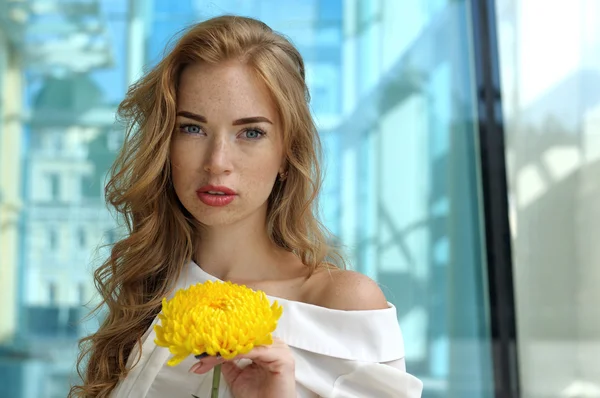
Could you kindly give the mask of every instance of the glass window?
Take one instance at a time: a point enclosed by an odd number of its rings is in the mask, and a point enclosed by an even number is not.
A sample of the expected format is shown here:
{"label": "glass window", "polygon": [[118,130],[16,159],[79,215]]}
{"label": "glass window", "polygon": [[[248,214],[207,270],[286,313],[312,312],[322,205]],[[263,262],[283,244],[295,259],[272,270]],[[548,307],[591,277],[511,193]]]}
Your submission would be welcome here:
{"label": "glass window", "polygon": [[61,156],[61,152],[63,149],[63,143],[64,139],[63,134],[59,133],[54,133],[49,136],[50,142],[51,152],[52,154],[52,152],[56,154],[55,156]]}
{"label": "glass window", "polygon": [[57,297],[57,284],[53,281],[48,283],[48,302],[50,306],[52,306],[56,305]]}
{"label": "glass window", "polygon": [[[0,154],[15,153],[24,171],[13,185],[0,178],[0,198],[17,197],[24,205],[11,231],[9,253],[2,228],[2,265],[13,271],[16,288],[0,293],[11,299],[17,314],[0,312],[0,325],[13,325],[0,331],[0,396],[24,398],[67,394],[77,351],[77,338],[98,326],[98,318],[74,325],[87,310],[82,305],[90,300],[94,291],[88,249],[120,239],[119,231],[102,197],[106,176],[125,134],[114,122],[116,108],[131,83],[159,60],[169,39],[189,23],[231,12],[261,19],[291,38],[305,58],[308,84],[313,98],[311,105],[325,148],[325,182],[320,202],[324,221],[346,249],[352,268],[375,279],[397,309],[405,340],[407,369],[425,382],[424,397],[492,397],[494,389],[491,362],[482,220],[477,167],[477,120],[469,30],[469,1],[415,0],[390,1],[336,0],[286,1],[283,8],[280,0],[162,1],[131,1],[99,0],[91,2],[54,2],[54,7],[43,7],[32,1],[24,2],[37,12],[17,28],[0,17],[0,55],[10,39],[11,47],[24,52],[9,56],[23,82],[11,78],[11,87],[0,86],[8,98],[22,96],[17,113],[29,115],[10,125],[21,140],[17,143],[0,140]],[[58,346],[63,352],[52,365],[40,359]],[[61,240],[64,231],[75,233],[74,244]],[[49,248],[55,253],[49,268],[44,251]],[[0,138],[10,123],[0,117]],[[18,3],[0,0],[0,10]],[[55,136],[54,145],[46,141],[50,130]],[[97,251],[100,257],[109,255],[108,247]],[[46,143],[56,149],[44,153]],[[79,148],[75,157],[68,148]],[[24,355],[11,354],[23,349]]]}
{"label": "glass window", "polygon": [[60,176],[54,173],[49,173],[48,175],[47,173],[47,178],[49,189],[49,194],[48,196],[49,200],[56,200],[54,201],[60,200],[61,191],[60,188]]}
{"label": "glass window", "polygon": [[81,282],[77,284],[78,302],[81,305],[85,305],[87,301],[86,288],[85,283]]}
{"label": "glass window", "polygon": [[87,244],[87,235],[86,230],[82,227],[81,227],[77,229],[77,238],[78,246],[81,248],[85,248]]}
{"label": "glass window", "polygon": [[600,167],[600,2],[582,0],[545,2],[517,0],[498,0],[496,7],[506,139],[506,153],[512,237],[520,379],[523,397],[600,397],[600,318],[598,310],[600,299],[600,253],[596,238],[600,231],[598,220],[600,197],[598,178]]}
{"label": "glass window", "polygon": [[57,250],[59,245],[59,239],[57,230],[53,227],[49,227],[48,231],[48,236],[47,240],[48,244],[48,248],[53,251]]}

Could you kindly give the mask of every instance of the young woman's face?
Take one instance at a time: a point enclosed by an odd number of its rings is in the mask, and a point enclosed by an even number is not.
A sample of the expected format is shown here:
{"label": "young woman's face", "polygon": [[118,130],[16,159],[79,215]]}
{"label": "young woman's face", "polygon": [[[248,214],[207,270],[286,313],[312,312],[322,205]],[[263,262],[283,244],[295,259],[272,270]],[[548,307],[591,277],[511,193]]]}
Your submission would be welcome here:
{"label": "young woman's face", "polygon": [[214,65],[206,64],[191,65],[185,68],[181,76],[177,97],[177,122],[171,146],[171,164],[173,184],[177,195],[184,207],[201,223],[208,226],[225,225],[253,217],[259,222],[264,222],[267,210],[267,201],[279,173],[283,171],[283,158],[282,137],[277,111],[266,87],[255,75],[249,67],[235,62]]}

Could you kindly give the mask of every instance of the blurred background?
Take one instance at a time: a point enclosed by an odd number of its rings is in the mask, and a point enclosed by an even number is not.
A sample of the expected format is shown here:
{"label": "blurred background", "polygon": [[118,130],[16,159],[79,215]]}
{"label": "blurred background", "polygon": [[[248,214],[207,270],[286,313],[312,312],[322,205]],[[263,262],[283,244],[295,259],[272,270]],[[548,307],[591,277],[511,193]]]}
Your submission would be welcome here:
{"label": "blurred background", "polygon": [[[100,246],[116,242],[122,233],[104,204],[103,189],[106,173],[122,143],[124,132],[115,122],[115,109],[129,86],[160,59],[172,36],[191,24],[218,15],[231,13],[259,18],[291,39],[304,56],[313,109],[326,150],[325,185],[321,200],[324,221],[346,246],[353,268],[377,280],[397,310],[404,335],[408,370],[424,381],[424,397],[600,397],[600,244],[600,227],[600,0],[177,0],[0,0],[0,345],[0,398],[64,398],[75,377],[76,340],[97,328],[97,318],[80,322],[96,299],[91,273],[109,252]],[[488,70],[495,85],[493,131],[488,131],[480,81]],[[491,192],[484,187],[493,178],[504,190]],[[498,145],[482,145],[492,132]],[[489,159],[500,159],[499,167],[489,168]],[[492,235],[501,237],[499,245],[490,245]],[[491,212],[507,219],[497,223]]]}

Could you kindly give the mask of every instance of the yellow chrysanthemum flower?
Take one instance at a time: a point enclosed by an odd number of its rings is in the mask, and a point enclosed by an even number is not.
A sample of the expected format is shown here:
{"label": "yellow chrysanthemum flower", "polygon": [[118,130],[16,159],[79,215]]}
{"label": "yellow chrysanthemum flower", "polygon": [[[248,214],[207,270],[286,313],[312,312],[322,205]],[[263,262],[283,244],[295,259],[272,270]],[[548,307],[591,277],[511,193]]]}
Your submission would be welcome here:
{"label": "yellow chrysanthemum flower", "polygon": [[158,316],[161,324],[154,327],[156,334],[155,342],[158,346],[167,347],[174,356],[167,364],[174,367],[191,354],[198,355],[205,353],[212,356],[219,355],[226,359],[231,359],[238,355],[247,353],[256,346],[273,344],[272,333],[275,329],[282,312],[282,308],[276,301],[271,305],[264,292],[253,290],[243,285],[239,285],[229,282],[217,282],[207,281],[176,292],[173,298],[169,300],[163,299],[161,312]]}

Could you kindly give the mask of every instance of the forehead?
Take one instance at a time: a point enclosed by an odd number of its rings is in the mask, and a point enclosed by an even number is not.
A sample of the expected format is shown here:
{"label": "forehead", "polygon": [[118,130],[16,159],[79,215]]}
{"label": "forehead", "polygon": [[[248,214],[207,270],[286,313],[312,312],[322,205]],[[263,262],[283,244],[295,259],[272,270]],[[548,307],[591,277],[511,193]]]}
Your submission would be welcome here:
{"label": "forehead", "polygon": [[265,116],[271,120],[278,119],[275,105],[271,95],[265,84],[250,67],[238,62],[228,62],[217,64],[200,63],[189,65],[184,69],[180,78],[177,96],[177,105],[179,110],[197,111],[205,116],[210,120],[212,115],[216,117],[229,117],[233,119],[252,116]]}

